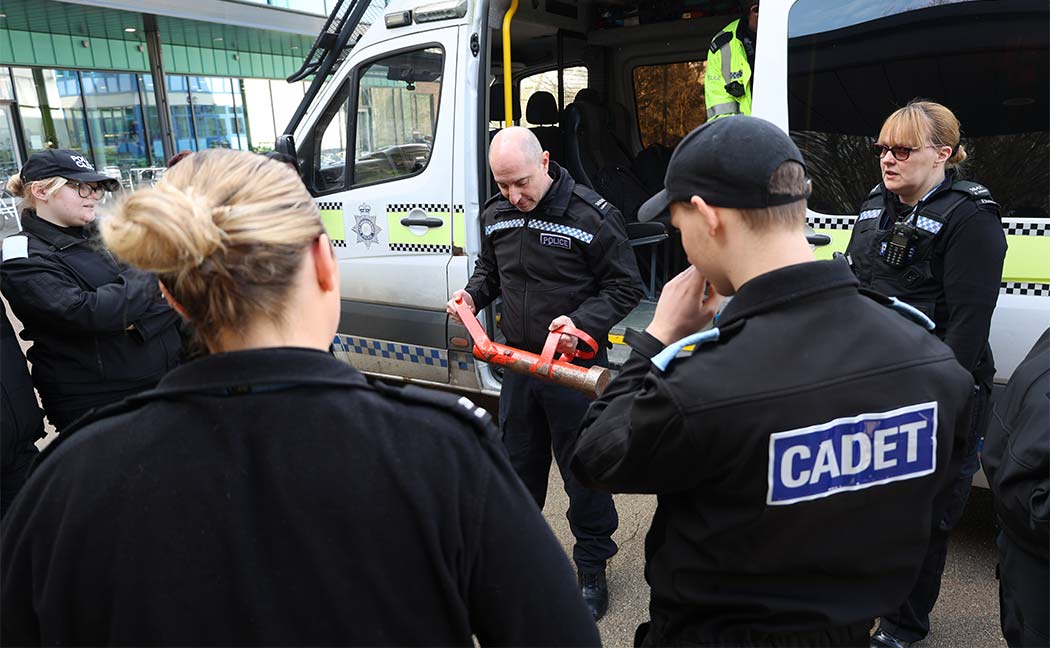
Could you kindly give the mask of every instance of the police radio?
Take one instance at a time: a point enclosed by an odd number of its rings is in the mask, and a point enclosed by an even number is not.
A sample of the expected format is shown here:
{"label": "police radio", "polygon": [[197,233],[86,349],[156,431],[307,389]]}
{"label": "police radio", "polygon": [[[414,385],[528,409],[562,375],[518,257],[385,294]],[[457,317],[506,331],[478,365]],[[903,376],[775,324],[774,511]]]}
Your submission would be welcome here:
{"label": "police radio", "polygon": [[898,267],[902,266],[908,261],[911,251],[912,244],[916,237],[916,228],[905,222],[899,222],[894,225],[891,239],[888,243],[885,251],[884,258],[887,264],[891,266]]}

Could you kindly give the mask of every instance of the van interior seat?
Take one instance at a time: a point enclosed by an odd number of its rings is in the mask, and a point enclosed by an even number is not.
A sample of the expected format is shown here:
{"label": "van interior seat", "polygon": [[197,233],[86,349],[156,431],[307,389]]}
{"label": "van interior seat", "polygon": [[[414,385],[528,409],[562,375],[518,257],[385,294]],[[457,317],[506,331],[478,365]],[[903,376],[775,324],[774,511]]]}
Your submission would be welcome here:
{"label": "van interior seat", "polygon": [[609,136],[612,118],[608,110],[597,101],[597,92],[588,90],[579,92],[573,103],[567,106],[563,114],[562,131],[565,148],[565,166],[576,181],[593,189],[618,208],[626,221],[627,234],[633,248],[647,248],[637,252],[640,269],[647,282],[646,293],[648,298],[654,298],[657,286],[666,281],[667,271],[660,272],[657,266],[658,252],[656,245],[668,239],[667,228],[660,222],[637,222],[637,210],[651,195],[633,171],[630,158]]}
{"label": "van interior seat", "polygon": [[529,129],[537,138],[544,150],[549,152],[551,158],[560,163],[563,159],[562,150],[561,131],[559,127],[554,125],[559,123],[559,115],[556,100],[553,94],[545,91],[538,91],[530,96],[526,108],[526,119],[528,123],[538,125]]}
{"label": "van interior seat", "polygon": [[[489,122],[504,122],[505,118],[504,86],[500,82],[490,86],[489,91]],[[513,112],[512,117],[515,122],[521,119],[520,96],[520,91],[516,85],[512,90]],[[496,128],[489,131],[489,141],[501,128]],[[504,127],[514,124],[503,124]]]}

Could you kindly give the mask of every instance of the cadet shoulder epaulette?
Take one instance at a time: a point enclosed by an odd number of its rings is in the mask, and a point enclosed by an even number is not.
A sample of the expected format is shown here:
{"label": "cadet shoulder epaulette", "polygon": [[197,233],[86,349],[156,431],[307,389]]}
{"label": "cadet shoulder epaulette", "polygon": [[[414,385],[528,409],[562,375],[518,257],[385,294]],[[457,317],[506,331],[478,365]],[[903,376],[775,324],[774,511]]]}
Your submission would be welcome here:
{"label": "cadet shoulder epaulette", "polygon": [[595,191],[583,185],[576,183],[572,192],[597,211],[604,217],[617,208]]}
{"label": "cadet shoulder epaulette", "polygon": [[705,345],[712,347],[717,343],[723,343],[738,332],[744,325],[746,319],[738,319],[723,327],[716,327],[690,335],[667,346],[663,351],[652,357],[651,362],[658,369],[665,371],[670,364],[686,346],[694,345],[694,355]]}
{"label": "cadet shoulder epaulette", "polygon": [[472,402],[469,398],[422,388],[411,385],[401,386],[393,386],[377,381],[372,381],[373,387],[381,394],[400,400],[432,407],[451,414],[461,420],[470,424],[472,428],[479,436],[491,439],[496,439],[496,428],[492,418],[488,411]]}
{"label": "cadet shoulder epaulette", "polygon": [[713,38],[711,42],[710,49],[711,53],[715,53],[726,44],[732,40],[733,34],[727,31],[722,31]]}
{"label": "cadet shoulder epaulette", "polygon": [[859,288],[858,291],[863,295],[873,300],[882,305],[892,309],[929,331],[935,330],[936,326],[932,319],[913,306],[894,297],[890,297],[879,292],[865,288]]}

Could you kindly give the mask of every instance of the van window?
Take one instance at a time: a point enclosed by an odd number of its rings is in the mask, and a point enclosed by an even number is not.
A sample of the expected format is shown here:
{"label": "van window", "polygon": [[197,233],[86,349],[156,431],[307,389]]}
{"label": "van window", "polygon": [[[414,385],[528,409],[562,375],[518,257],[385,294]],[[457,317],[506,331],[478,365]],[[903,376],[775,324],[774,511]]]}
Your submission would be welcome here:
{"label": "van window", "polygon": [[798,0],[789,13],[788,98],[790,133],[803,153],[814,181],[810,209],[827,214],[852,214],[880,178],[879,165],[870,148],[888,114],[917,97],[944,103],[960,120],[968,156],[960,171],[962,177],[988,186],[1006,216],[1046,217],[1050,200],[1046,188],[1050,182],[1050,78],[1047,25],[1050,9],[1045,2],[958,0],[937,3],[926,0],[899,0],[893,3],[843,3],[833,6],[824,0]]}
{"label": "van window", "polygon": [[[551,70],[520,79],[520,88],[522,125],[528,127],[541,126],[527,121],[527,109],[528,101],[534,93],[542,91],[550,93],[557,102],[558,90],[558,77],[557,70]],[[563,69],[564,105],[573,102],[579,91],[587,87],[588,81],[588,69],[582,65]]]}
{"label": "van window", "polygon": [[633,85],[640,137],[643,149],[656,143],[674,148],[685,135],[706,121],[706,106],[704,94],[704,83],[706,64],[706,60],[654,65],[638,66],[633,69]]}
{"label": "van window", "polygon": [[315,172],[311,182],[315,193],[319,194],[345,188],[348,115],[348,85],[344,85],[333,99],[315,127],[312,144],[313,152],[313,168]]}
{"label": "van window", "polygon": [[443,50],[437,46],[424,49],[404,52],[367,64],[357,75],[357,109],[353,185],[377,183],[420,173],[427,167],[431,156],[438,115],[443,67]]}

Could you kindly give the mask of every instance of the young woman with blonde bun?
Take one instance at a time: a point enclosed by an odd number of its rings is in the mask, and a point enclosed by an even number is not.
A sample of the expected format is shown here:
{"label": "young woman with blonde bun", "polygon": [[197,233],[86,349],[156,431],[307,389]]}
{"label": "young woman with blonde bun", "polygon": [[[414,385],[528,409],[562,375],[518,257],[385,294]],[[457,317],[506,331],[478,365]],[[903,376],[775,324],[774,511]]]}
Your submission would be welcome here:
{"label": "young woman with blonde bun", "polygon": [[101,195],[116,181],[94,171],[87,159],[71,150],[47,150],[31,155],[19,173],[9,179],[7,189],[20,198],[22,232],[4,239],[0,286],[14,313],[24,326],[22,337],[33,343],[27,354],[32,367],[32,378],[50,422],[61,432],[90,409],[117,401],[155,385],[161,376],[177,364],[181,347],[177,316],[160,295],[156,276],[117,261],[96,239],[95,211]]}
{"label": "young woman with blonde bun", "polygon": [[509,464],[487,414],[465,399],[424,390],[370,384],[359,372],[326,353],[340,320],[339,267],[312,197],[289,166],[248,152],[209,150],[185,158],[156,185],[123,199],[103,225],[104,239],[118,257],[158,275],[173,305],[194,324],[211,354],[174,369],[154,389],[98,413],[46,454],[7,518],[0,556],[3,561],[3,644],[444,645],[501,644],[532,645],[598,645],[599,635],[579,595],[568,560]]}
{"label": "young woman with blonde bun", "polygon": [[863,202],[845,254],[862,286],[900,299],[921,311],[934,322],[934,333],[952,349],[958,362],[972,374],[975,385],[967,459],[945,499],[945,511],[934,521],[928,552],[913,590],[897,611],[883,615],[871,645],[901,648],[926,637],[930,629],[930,614],[938,597],[945,562],[949,532],[959,521],[969,494],[972,477],[978,468],[977,443],[987,424],[988,404],[995,368],[988,338],[992,314],[997,302],[1007,245],[1000,219],[1000,210],[987,187],[963,179],[958,169],[967,157],[958,120],[948,108],[933,101],[914,100],[887,117],[873,150],[880,160],[881,181]]}

